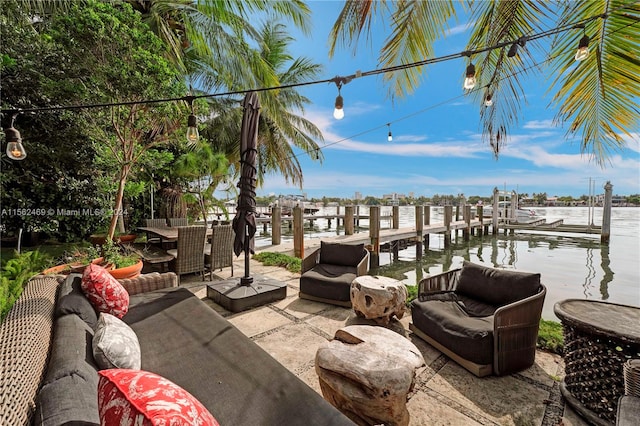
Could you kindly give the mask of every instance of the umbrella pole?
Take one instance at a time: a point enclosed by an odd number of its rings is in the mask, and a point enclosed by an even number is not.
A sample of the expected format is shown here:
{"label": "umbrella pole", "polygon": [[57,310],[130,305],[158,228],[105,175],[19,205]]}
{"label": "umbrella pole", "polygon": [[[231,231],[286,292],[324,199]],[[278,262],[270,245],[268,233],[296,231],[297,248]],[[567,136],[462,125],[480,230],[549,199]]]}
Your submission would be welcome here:
{"label": "umbrella pole", "polygon": [[248,228],[246,225],[245,228],[244,251],[245,257],[245,275],[240,279],[240,284],[246,286],[250,286],[253,282],[253,277],[250,276],[250,248],[249,250],[250,242],[250,238],[248,234]]}

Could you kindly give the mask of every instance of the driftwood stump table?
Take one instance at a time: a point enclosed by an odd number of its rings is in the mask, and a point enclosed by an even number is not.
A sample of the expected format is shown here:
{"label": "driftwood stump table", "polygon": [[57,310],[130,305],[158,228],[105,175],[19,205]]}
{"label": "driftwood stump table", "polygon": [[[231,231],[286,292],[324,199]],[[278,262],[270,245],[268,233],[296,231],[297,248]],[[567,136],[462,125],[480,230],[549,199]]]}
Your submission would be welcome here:
{"label": "driftwood stump table", "polygon": [[377,276],[363,275],[355,278],[351,285],[350,294],[351,303],[356,314],[367,319],[372,319],[381,324],[388,324],[394,314],[400,320],[406,311],[406,305],[407,291],[405,286],[402,282],[383,276]]}
{"label": "driftwood stump table", "polygon": [[315,366],[324,398],[359,425],[376,425],[381,424],[406,426],[409,422],[409,413],[406,407],[408,395],[414,387],[417,369],[425,364],[422,354],[408,339],[384,327],[364,325],[352,325],[339,329],[335,334],[334,339],[323,344],[316,353]]}

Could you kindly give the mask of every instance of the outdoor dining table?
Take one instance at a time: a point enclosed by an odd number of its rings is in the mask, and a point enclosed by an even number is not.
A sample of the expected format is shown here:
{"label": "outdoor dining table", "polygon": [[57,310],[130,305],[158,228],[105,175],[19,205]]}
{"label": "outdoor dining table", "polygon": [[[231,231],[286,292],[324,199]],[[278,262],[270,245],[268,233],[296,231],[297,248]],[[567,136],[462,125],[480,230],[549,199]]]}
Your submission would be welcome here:
{"label": "outdoor dining table", "polygon": [[[138,230],[146,233],[155,235],[159,237],[166,242],[176,242],[178,238],[178,227],[158,227],[160,228],[152,227],[139,227]],[[211,237],[212,233],[212,229],[209,225],[207,228],[207,238]],[[196,224],[192,226],[197,226]]]}

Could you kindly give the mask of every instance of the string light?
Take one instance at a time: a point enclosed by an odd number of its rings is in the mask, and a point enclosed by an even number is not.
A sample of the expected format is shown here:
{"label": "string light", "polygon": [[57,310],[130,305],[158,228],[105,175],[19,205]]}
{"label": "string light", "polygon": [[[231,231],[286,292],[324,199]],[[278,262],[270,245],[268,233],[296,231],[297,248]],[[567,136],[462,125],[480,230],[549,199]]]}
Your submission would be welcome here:
{"label": "string light", "polygon": [[[338,88],[338,95],[335,102],[334,118],[341,120],[344,116],[344,102],[340,92],[342,85],[357,77],[378,75],[446,61],[466,56],[470,58],[472,54],[478,54],[511,45],[514,57],[517,50],[517,44],[524,46],[525,37],[523,37],[515,41],[509,41],[471,51],[467,51],[405,64],[378,69],[365,72],[358,71],[353,75],[328,79],[268,87],[183,97],[179,98],[171,98],[103,103],[44,107],[21,109],[20,112],[34,112],[81,109],[150,104],[180,101],[188,101],[192,109],[189,117],[187,134],[190,130],[195,131],[198,139],[197,119],[193,113],[193,99],[208,98],[246,94],[252,91],[263,91],[278,90],[322,83],[334,82]],[[599,18],[603,19],[607,18],[609,14],[626,8],[628,5],[623,5],[606,13],[592,16],[577,23],[571,23],[527,37],[526,40],[534,40],[578,28],[585,28],[585,23]],[[20,133],[14,127],[4,129],[7,141],[7,155],[14,160],[23,160],[27,155],[21,143]],[[474,63],[469,63],[466,70],[464,88],[471,91],[476,86],[475,69]],[[589,38],[586,34],[580,39],[578,51],[575,56],[576,61],[584,60],[588,55]],[[16,114],[16,109],[1,109],[2,114]]]}
{"label": "string light", "polygon": [[15,118],[20,112],[13,112],[11,119],[11,123],[9,128],[5,128],[3,129],[5,133],[7,145],[6,149],[6,153],[9,158],[13,160],[20,161],[25,159],[27,154],[22,144],[21,136],[19,131],[13,127]]}
{"label": "string light", "polygon": [[493,101],[491,93],[487,93],[484,101],[484,105],[488,107],[493,105]]}
{"label": "string light", "polygon": [[388,136],[387,138],[388,142],[392,142],[393,140],[392,131],[391,133],[390,124],[391,123],[387,123],[388,129]]}

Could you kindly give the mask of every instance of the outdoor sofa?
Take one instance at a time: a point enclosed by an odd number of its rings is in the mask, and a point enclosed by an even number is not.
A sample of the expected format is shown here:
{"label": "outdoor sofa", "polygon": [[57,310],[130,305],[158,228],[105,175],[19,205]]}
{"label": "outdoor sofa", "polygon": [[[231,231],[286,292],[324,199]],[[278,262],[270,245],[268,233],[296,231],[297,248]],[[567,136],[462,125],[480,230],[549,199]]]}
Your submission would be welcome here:
{"label": "outdoor sofa", "polygon": [[[155,373],[171,381],[188,392],[204,405],[221,425],[348,425],[351,421],[226,320],[188,290],[177,287],[177,276],[172,273],[152,273],[121,282],[129,294],[129,307],[122,319],[135,333],[140,344],[141,369]],[[65,279],[60,276],[38,276],[28,282],[23,293],[0,326],[0,424],[25,425],[100,424],[97,403],[98,368],[91,348],[97,314],[80,288],[81,276],[76,274]]]}
{"label": "outdoor sofa", "polygon": [[496,269],[464,261],[463,267],[425,278],[419,282],[418,297],[411,304],[412,322],[409,327],[414,333],[477,376],[510,374],[527,368],[534,363],[538,332],[546,289],[540,282],[540,274]]}

